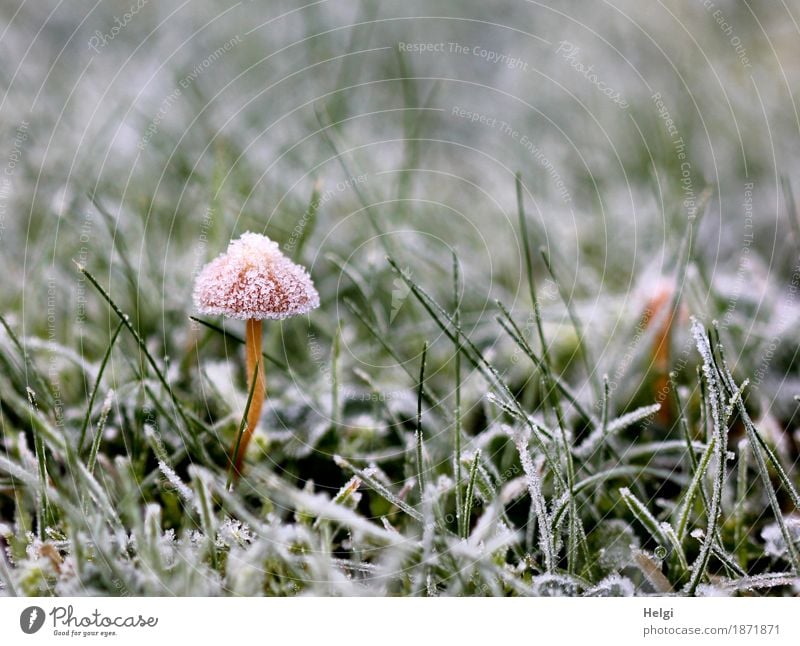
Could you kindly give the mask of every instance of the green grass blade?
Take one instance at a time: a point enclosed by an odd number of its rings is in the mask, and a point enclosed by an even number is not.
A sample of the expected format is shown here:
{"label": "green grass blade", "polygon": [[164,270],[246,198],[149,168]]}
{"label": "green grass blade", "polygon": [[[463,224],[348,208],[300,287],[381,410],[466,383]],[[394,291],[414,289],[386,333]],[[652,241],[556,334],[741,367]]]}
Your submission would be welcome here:
{"label": "green grass blade", "polygon": [[[32,375],[43,396],[48,398],[49,405],[52,405],[53,401],[52,394],[43,376],[31,359],[30,355],[24,347],[15,333],[4,317],[0,314],[0,322],[20,355],[23,361],[26,371]],[[26,385],[28,385],[27,377],[26,373]]]}
{"label": "green grass blade", "polygon": [[583,326],[571,300],[569,299],[556,275],[551,259],[546,249],[542,247],[540,252],[546,268],[557,288],[560,297],[565,306],[572,325],[575,331],[577,337],[578,349],[586,372],[587,378],[592,386],[596,397],[601,397],[602,389],[602,385],[598,380],[598,375],[597,370],[592,367],[597,365],[589,349]]}
{"label": "green grass blade", "polygon": [[661,524],[650,512],[644,504],[639,499],[636,495],[632,493],[628,487],[624,487],[619,490],[620,495],[628,508],[636,519],[659,545],[665,547],[671,543],[668,538],[664,533]]}
{"label": "green grass blade", "polygon": [[205,469],[192,465],[189,469],[195,491],[195,502],[200,518],[213,568],[217,568],[217,558],[216,539],[217,525],[215,515],[212,508],[211,485],[213,478]]}
{"label": "green grass blade", "polygon": [[726,474],[727,444],[728,428],[723,418],[722,403],[720,399],[723,386],[717,376],[712,347],[708,336],[697,321],[693,319],[692,330],[698,350],[702,358],[702,368],[709,396],[708,400],[710,408],[714,442],[715,474],[711,500],[708,510],[708,522],[700,552],[692,566],[690,577],[685,589],[688,594],[694,594],[701,580],[706,574],[706,570],[714,539],[718,529],[721,512],[723,488]]}
{"label": "green grass blade", "polygon": [[[712,437],[697,466],[694,470],[691,482],[684,495],[683,501],[680,507],[680,513],[678,517],[677,528],[677,533],[679,540],[683,541],[687,533],[688,522],[691,514],[698,491],[702,492],[702,483],[705,477],[716,446],[717,441],[717,437]],[[709,508],[708,503],[705,508]]]}
{"label": "green grass blade", "polygon": [[422,408],[423,400],[422,391],[425,378],[425,371],[428,346],[427,342],[425,342],[422,350],[418,385],[417,408],[415,436],[416,444],[417,472],[420,500],[424,498],[426,482],[425,473],[423,440],[422,427]]}
{"label": "green grass blade", "polygon": [[230,489],[235,475],[239,475],[234,472],[235,466],[235,458],[238,454],[241,441],[248,423],[247,419],[252,402],[261,364],[261,361],[256,361],[250,383],[246,404],[237,432],[236,439],[232,453],[229,457],[229,464],[226,488]]}
{"label": "green grass blade", "polygon": [[337,465],[349,471],[363,480],[363,482],[387,501],[417,521],[422,522],[423,518],[421,514],[391,492],[381,483],[377,479],[372,476],[368,470],[357,468],[344,458],[340,456],[336,455],[334,461]]}
{"label": "green grass blade", "polygon": [[[462,507],[462,467],[461,463],[462,449],[462,421],[461,398],[462,379],[461,370],[461,354],[460,345],[457,340],[454,345],[455,399],[454,445],[453,468],[455,483],[455,501],[458,532],[460,536],[465,537],[464,520],[464,511]],[[461,284],[458,258],[454,250],[452,256],[453,290],[453,304],[454,320],[457,326],[460,327],[460,302]]]}
{"label": "green grass blade", "polygon": [[99,367],[96,379],[91,392],[87,406],[87,411],[83,421],[79,435],[77,450],[78,454],[82,453],[86,434],[89,425],[94,404],[105,369],[110,357],[116,341],[123,326],[123,322],[120,321],[112,335],[109,343],[104,354]]}
{"label": "green grass blade", "polygon": [[90,474],[93,474],[106,422],[111,409],[111,405],[113,400],[114,391],[110,390],[103,405],[93,440],[91,446],[90,453],[87,462],[87,468]]}
{"label": "green grass blade", "polygon": [[541,479],[534,466],[528,447],[528,438],[526,434],[518,432],[514,439],[525,475],[532,506],[535,510],[539,531],[539,545],[543,556],[546,572],[551,573],[555,572],[556,564],[555,539],[550,517],[547,512],[546,504],[542,490]]}
{"label": "green grass blade", "polygon": [[719,365],[715,364],[722,386],[726,388],[735,404],[744,427],[752,450],[752,454],[778,526],[787,545],[788,556],[796,574],[800,574],[800,554],[785,520],[776,491],[772,484],[768,468],[767,461],[773,466],[784,489],[788,494],[796,508],[800,508],[800,496],[777,457],[767,444],[752,421],[741,397],[741,388],[737,387],[727,363],[722,345],[719,341],[719,332],[715,322],[713,329],[716,343],[715,347],[720,357]]}
{"label": "green grass blade", "polygon": [[464,539],[468,538],[475,491],[476,479],[480,458],[480,450],[477,450],[470,467],[467,488],[465,493],[464,508],[461,514],[462,520],[461,537]]}
{"label": "green grass blade", "polygon": [[525,265],[531,302],[533,308],[537,332],[541,346],[543,366],[550,368],[549,352],[544,334],[540,308],[533,271],[533,261],[524,205],[523,190],[521,174],[516,172],[515,179],[518,219],[521,239],[524,251]]}
{"label": "green grass blade", "polygon": [[340,320],[334,335],[331,356],[331,427],[334,431],[338,428],[342,415],[339,390],[340,392],[339,364],[341,343],[342,323]]}
{"label": "green grass blade", "polygon": [[749,486],[748,472],[749,452],[749,443],[747,439],[741,439],[738,445],[738,464],[736,506],[734,514],[734,538],[735,550],[740,566],[746,570],[748,566],[747,532],[745,525],[745,516]]}

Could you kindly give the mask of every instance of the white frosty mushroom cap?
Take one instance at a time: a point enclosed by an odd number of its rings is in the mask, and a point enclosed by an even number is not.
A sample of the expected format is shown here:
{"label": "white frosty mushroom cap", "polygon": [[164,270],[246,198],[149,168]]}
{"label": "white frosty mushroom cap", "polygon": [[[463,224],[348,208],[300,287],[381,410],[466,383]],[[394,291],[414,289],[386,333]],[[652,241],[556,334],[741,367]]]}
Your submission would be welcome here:
{"label": "white frosty mushroom cap", "polygon": [[280,250],[278,244],[263,235],[247,232],[240,239],[231,241],[226,252],[207,264],[196,278],[193,296],[197,310],[206,315],[223,315],[240,319],[281,319],[309,312],[319,306],[319,296],[306,269],[288,259]]}

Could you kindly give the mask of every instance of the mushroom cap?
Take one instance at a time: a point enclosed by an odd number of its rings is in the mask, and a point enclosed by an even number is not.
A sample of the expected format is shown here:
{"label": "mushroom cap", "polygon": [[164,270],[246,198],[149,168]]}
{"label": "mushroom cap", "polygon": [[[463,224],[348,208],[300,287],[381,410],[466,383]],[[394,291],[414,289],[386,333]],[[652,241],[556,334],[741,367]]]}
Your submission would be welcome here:
{"label": "mushroom cap", "polygon": [[319,306],[319,296],[306,269],[290,260],[281,252],[277,243],[260,234],[246,232],[237,240],[231,241],[226,252],[210,262],[201,270],[196,279],[193,294],[195,305],[200,313],[208,315],[223,315],[240,319],[282,319],[309,312]]}

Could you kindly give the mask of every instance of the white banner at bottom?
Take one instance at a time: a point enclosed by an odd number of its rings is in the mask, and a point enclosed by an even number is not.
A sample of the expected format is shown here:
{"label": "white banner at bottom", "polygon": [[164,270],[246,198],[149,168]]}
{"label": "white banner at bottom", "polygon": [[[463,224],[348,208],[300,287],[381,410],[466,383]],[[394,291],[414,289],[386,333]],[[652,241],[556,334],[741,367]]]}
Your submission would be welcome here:
{"label": "white banner at bottom", "polygon": [[0,644],[109,644],[114,646],[152,644],[233,644],[237,639],[249,644],[352,646],[368,643],[383,646],[491,645],[514,643],[543,644],[717,644],[800,644],[800,601],[796,598],[641,598],[622,599],[518,598],[356,598],[76,598],[68,599],[32,598],[0,598]]}

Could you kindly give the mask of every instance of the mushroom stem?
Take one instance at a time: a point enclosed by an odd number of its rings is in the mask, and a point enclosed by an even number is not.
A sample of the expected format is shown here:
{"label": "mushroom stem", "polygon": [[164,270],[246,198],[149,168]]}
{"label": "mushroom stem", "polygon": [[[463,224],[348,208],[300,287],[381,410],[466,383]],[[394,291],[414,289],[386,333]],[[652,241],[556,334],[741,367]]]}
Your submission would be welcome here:
{"label": "mushroom stem", "polygon": [[[246,323],[246,364],[248,379],[248,392],[253,388],[253,395],[247,417],[247,424],[238,446],[238,452],[235,442],[231,450],[234,467],[234,478],[240,475],[247,447],[259,420],[266,389],[264,373],[262,366],[262,320],[248,319]],[[254,375],[256,380],[255,387],[252,382]],[[257,364],[259,371],[255,374]]]}
{"label": "mushroom stem", "polygon": [[658,412],[658,420],[663,424],[668,425],[671,421],[672,417],[670,401],[665,395],[669,392],[670,384],[668,375],[670,367],[670,349],[673,312],[665,311],[669,307],[672,291],[668,289],[663,289],[650,300],[648,308],[652,313],[650,321],[660,317],[664,319],[656,333],[654,341],[652,365],[655,372],[655,397],[664,400]]}

